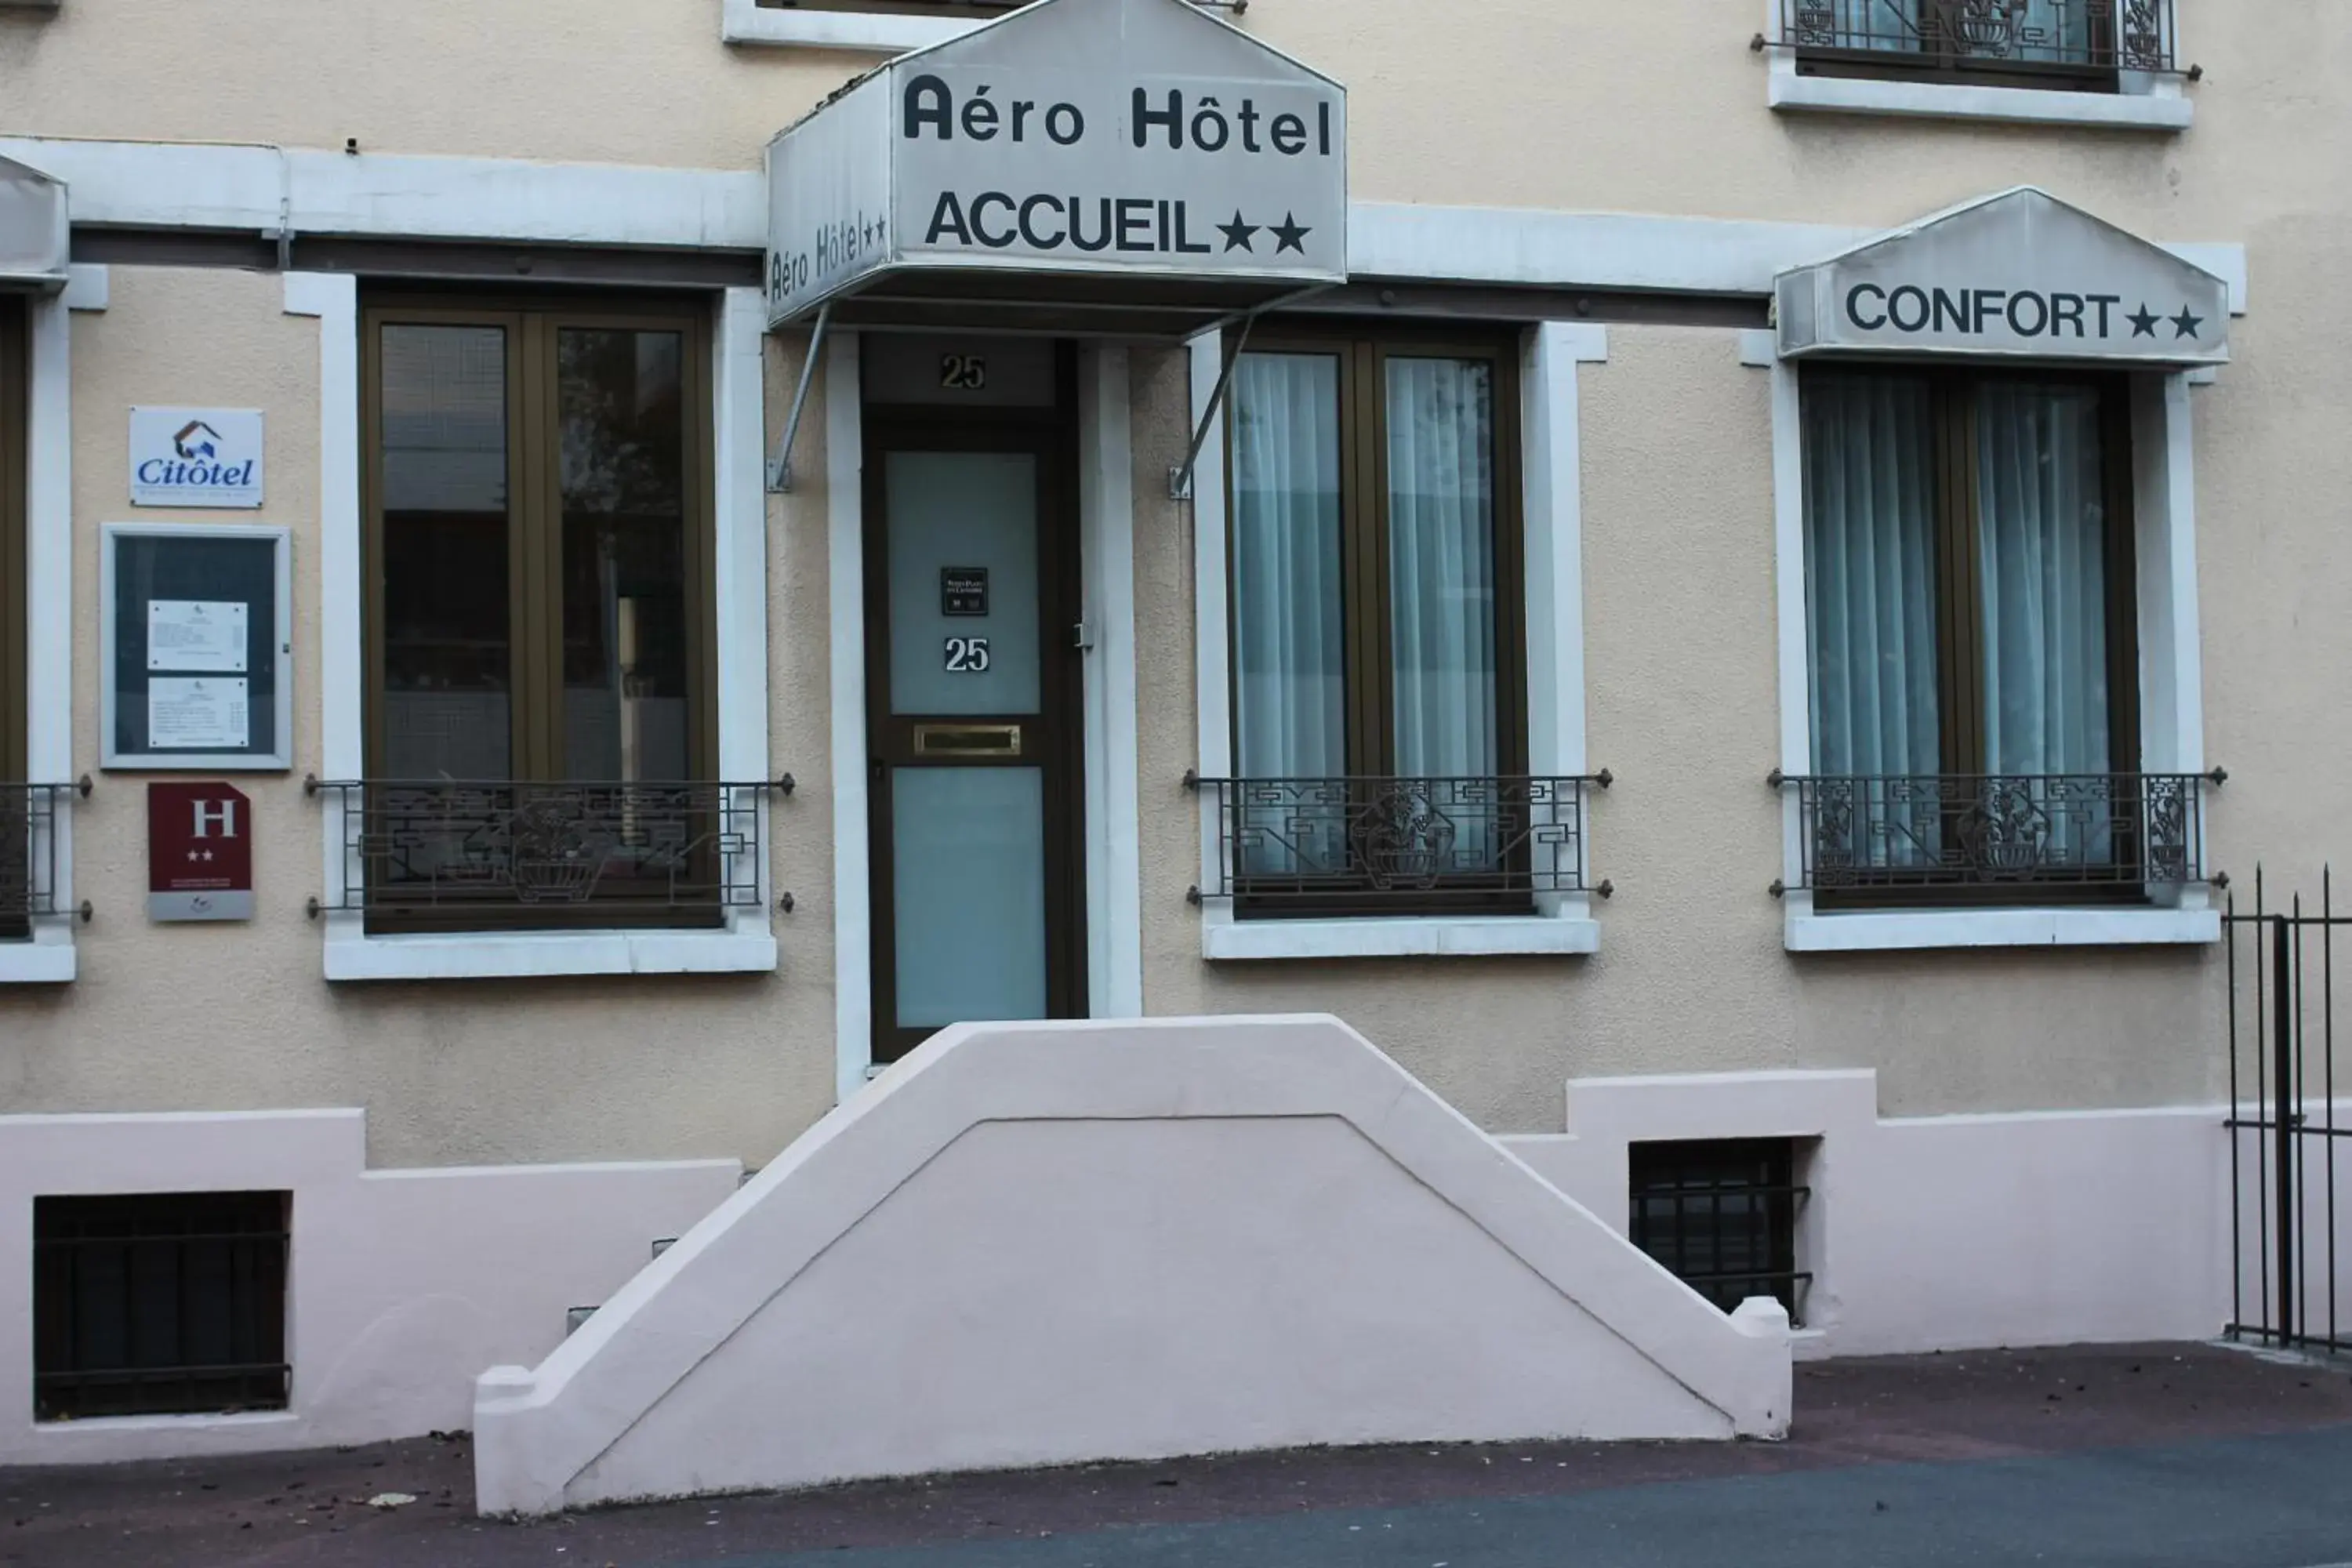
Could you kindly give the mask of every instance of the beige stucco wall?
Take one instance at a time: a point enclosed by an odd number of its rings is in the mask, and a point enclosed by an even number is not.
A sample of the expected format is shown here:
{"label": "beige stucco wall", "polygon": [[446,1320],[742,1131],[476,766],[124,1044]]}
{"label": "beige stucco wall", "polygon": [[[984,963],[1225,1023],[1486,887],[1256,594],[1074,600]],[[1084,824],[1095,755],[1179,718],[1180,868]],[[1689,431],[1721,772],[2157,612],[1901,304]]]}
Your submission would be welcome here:
{"label": "beige stucco wall", "polygon": [[[1890,223],[2025,178],[2162,238],[2247,236],[2280,215],[2307,212],[2352,162],[2352,119],[2340,112],[2352,18],[2345,7],[2209,0],[2180,7],[2180,59],[2203,66],[2194,131],[2173,137],[1772,116],[1764,107],[1768,59],[1747,46],[1767,17],[1764,0],[1666,0],[1602,8],[1514,0],[1433,7],[1423,0],[1255,0],[1246,28],[1348,84],[1352,185],[1362,199]],[[72,0],[53,16],[0,16],[0,133],[265,142],[368,151],[734,168],[757,167],[766,140],[877,57],[721,44],[719,0],[578,0],[553,12],[535,0],[380,0],[327,8],[301,0],[162,8],[140,0]]]}
{"label": "beige stucco wall", "polygon": [[[1190,513],[1163,497],[1186,430],[1181,356],[1144,347],[1133,358],[1145,990],[1151,1013],[1314,1008],[1340,1013],[1488,1128],[1556,1131],[1569,1077],[1784,1067],[1874,1066],[1889,1113],[2187,1103],[2218,1092],[2221,982],[2210,952],[2079,951],[1791,958],[1780,947],[1779,805],[1761,782],[1777,753],[1768,377],[1739,366],[1729,332],[1612,326],[1608,363],[1580,369],[1591,756],[1622,781],[1594,809],[1593,864],[1616,884],[1595,958],[1205,965],[1184,889],[1197,876],[1197,813],[1175,782],[1194,761]],[[2302,883],[2348,839],[2341,671],[2352,668],[2352,552],[2342,549],[2352,375],[2334,325],[2352,277],[2351,10],[2211,0],[2183,9],[2183,58],[2204,64],[2194,130],[2178,137],[1771,115],[1749,37],[1763,7],[1676,0],[1610,9],[1511,0],[1434,11],[1423,0],[1256,0],[1248,26],[1349,84],[1353,190],[1358,198],[1881,224],[2026,180],[2157,238],[2244,242],[2254,310],[2234,324],[2236,362],[2194,396],[2208,754],[2234,775],[2210,811],[2212,861],[2246,882],[2258,858]],[[252,404],[269,411],[269,520],[296,529],[297,764],[246,782],[262,827],[259,910],[250,926],[152,927],[143,919],[142,779],[107,774],[78,816],[76,893],[95,902],[73,986],[0,989],[0,1111],[364,1105],[376,1163],[718,1154],[763,1161],[833,1100],[834,1025],[824,457],[820,417],[801,432],[798,491],[770,506],[771,761],[801,786],[775,806],[779,975],[327,986],[302,901],[319,884],[319,816],[299,783],[318,763],[317,321],[283,316],[275,277],[116,266],[110,310],[75,317],[77,767],[96,761],[96,524],[122,515],[124,412],[133,402]],[[53,16],[0,14],[0,133],[259,141],[362,150],[750,169],[768,138],[869,58],[720,45],[717,0],[584,0],[554,12],[532,0],[438,0],[328,9],[299,0],[193,8],[71,0]],[[781,430],[801,348],[786,340],[769,350],[767,427]]]}
{"label": "beige stucco wall", "polygon": [[[770,753],[803,787],[773,805],[774,886],[793,891],[800,914],[776,917],[784,959],[776,975],[329,984],[322,977],[321,932],[304,908],[320,885],[321,811],[300,789],[304,773],[320,771],[319,321],[284,314],[281,279],[234,270],[114,268],[108,310],[72,317],[75,450],[75,767],[97,775],[94,795],[75,809],[75,896],[91,900],[96,918],[78,931],[79,977],[68,986],[0,986],[0,1112],[364,1107],[374,1166],[684,1156],[765,1159],[832,1101],[830,936],[831,858],[823,700],[777,705]],[[297,679],[292,772],[236,776],[256,816],[257,913],[250,923],[156,925],[145,911],[145,773],[98,773],[98,524],[107,520],[255,521],[252,513],[173,513],[126,506],[127,409],[137,403],[259,406],[266,411],[268,504],[257,521],[292,528]],[[822,534],[774,529],[770,583],[770,679],[778,691],[823,693],[827,662]],[[804,494],[823,508],[821,450]]]}

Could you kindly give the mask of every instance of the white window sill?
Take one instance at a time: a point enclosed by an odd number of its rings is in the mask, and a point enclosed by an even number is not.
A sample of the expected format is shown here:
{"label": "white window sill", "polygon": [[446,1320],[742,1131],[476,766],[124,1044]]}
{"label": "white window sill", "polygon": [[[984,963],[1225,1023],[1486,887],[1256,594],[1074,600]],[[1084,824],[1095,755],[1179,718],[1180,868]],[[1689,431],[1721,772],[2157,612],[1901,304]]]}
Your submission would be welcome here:
{"label": "white window sill", "polygon": [[613,931],[507,933],[367,935],[356,931],[331,931],[325,942],[325,975],[331,981],[515,978],[609,974],[772,973],[778,967],[778,948],[772,934],[762,931]]}
{"label": "white window sill", "polygon": [[758,6],[753,0],[722,0],[722,41],[739,45],[795,47],[895,53],[922,47],[964,35],[980,23],[898,15],[828,11],[800,7],[773,8]]}
{"label": "white window sill", "polygon": [[82,1442],[97,1444],[127,1433],[161,1432],[185,1434],[294,1425],[302,1418],[291,1410],[225,1412],[92,1417],[35,1422],[36,1442],[63,1446]]}
{"label": "white window sill", "polygon": [[2190,127],[2194,103],[2176,91],[2100,93],[1798,75],[1791,67],[1774,70],[1769,79],[1769,101],[1772,110],[2071,126],[2172,132]]}
{"label": "white window sill", "polygon": [[76,950],[70,940],[47,942],[37,940],[0,942],[0,984],[59,984],[72,982],[76,976]]}
{"label": "white window sill", "polygon": [[1599,951],[1600,927],[1592,919],[1573,917],[1422,917],[1210,921],[1202,927],[1202,955],[1209,960],[1265,960],[1385,957],[1589,954]]}
{"label": "white window sill", "polygon": [[1842,952],[1913,949],[2210,944],[2221,939],[2221,913],[2212,909],[2031,909],[1894,911],[1813,914],[1793,907],[1786,918],[1785,946],[1790,952]]}

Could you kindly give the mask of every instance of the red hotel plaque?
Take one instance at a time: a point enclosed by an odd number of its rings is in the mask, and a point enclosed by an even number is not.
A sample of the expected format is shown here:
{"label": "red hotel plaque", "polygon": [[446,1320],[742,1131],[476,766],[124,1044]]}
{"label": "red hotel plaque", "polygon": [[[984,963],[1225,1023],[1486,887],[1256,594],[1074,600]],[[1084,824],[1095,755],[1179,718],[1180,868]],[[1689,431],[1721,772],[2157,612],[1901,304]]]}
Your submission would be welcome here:
{"label": "red hotel plaque", "polygon": [[148,784],[150,917],[160,921],[250,920],[253,910],[250,801],[227,783],[171,783]]}

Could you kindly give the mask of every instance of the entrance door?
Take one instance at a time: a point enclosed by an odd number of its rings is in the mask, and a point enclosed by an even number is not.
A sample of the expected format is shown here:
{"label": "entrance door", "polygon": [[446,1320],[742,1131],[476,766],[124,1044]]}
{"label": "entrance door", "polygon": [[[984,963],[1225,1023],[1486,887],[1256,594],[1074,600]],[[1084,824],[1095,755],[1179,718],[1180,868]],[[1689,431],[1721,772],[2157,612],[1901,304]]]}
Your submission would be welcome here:
{"label": "entrance door", "polygon": [[[868,746],[871,763],[874,1059],[894,1061],[942,1026],[967,1021],[1084,1016],[1082,795],[1077,784],[1078,658],[1069,397],[1052,394],[1044,407],[868,405],[866,411]],[[907,384],[894,376],[868,381],[877,391]],[[1046,374],[1045,388],[1066,387],[1067,374]]]}

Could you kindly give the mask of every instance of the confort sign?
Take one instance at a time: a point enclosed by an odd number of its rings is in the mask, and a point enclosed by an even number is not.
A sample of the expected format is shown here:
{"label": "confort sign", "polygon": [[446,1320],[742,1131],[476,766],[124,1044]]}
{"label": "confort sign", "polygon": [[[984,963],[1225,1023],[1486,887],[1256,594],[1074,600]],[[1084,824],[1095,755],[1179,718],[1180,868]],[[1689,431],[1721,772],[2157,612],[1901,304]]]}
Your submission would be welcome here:
{"label": "confort sign", "polygon": [[194,509],[256,509],[263,503],[263,417],[259,410],[142,406],[131,409],[130,427],[130,494],[134,505]]}
{"label": "confort sign", "polygon": [[[1060,274],[1304,287],[1345,279],[1345,94],[1339,86],[1183,0],[1045,0],[878,69],[776,139],[770,148],[771,230],[766,284],[772,321],[780,323],[894,275],[961,270],[1045,279]],[[1118,303],[1115,284],[1093,304]]]}
{"label": "confort sign", "polygon": [[2020,187],[1935,216],[1816,265],[1781,274],[1775,286],[1780,353],[1790,359],[1816,353],[1996,356],[2185,365],[2217,363],[2228,360],[2229,300],[2223,280],[2160,247],[2034,189]]}

